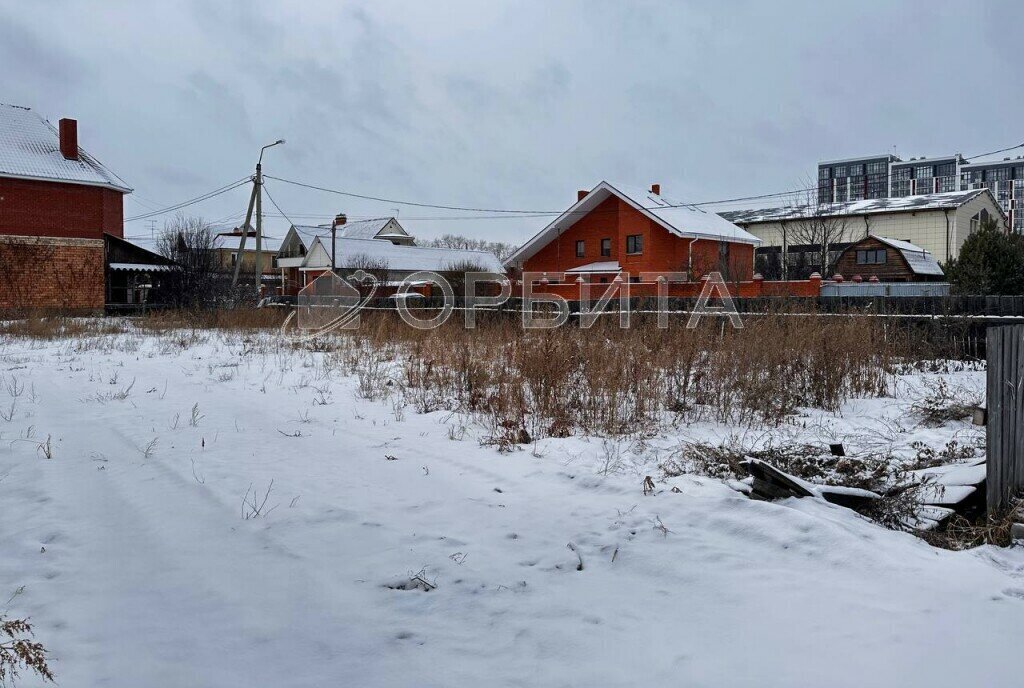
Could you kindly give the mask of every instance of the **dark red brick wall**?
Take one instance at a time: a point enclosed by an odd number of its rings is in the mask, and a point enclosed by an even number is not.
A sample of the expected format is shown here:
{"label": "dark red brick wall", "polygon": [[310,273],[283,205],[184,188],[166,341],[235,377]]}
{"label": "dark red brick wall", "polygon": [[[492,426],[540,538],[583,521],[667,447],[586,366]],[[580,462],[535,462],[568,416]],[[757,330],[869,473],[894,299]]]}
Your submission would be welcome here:
{"label": "dark red brick wall", "polygon": [[103,239],[55,238],[0,235],[0,313],[40,309],[67,312],[102,312],[105,297],[104,244]]}
{"label": "dark red brick wall", "polygon": [[5,178],[0,178],[0,235],[39,236],[71,238],[102,239],[104,231],[123,238],[123,195],[116,191],[94,186]]}

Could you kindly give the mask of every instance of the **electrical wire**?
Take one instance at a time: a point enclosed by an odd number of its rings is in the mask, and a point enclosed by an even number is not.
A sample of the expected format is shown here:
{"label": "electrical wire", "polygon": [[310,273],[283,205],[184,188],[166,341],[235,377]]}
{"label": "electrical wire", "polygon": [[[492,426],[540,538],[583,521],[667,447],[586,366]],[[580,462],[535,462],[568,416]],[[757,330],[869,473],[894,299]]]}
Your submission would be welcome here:
{"label": "electrical wire", "polygon": [[[530,219],[558,216],[583,211],[507,209],[463,206],[417,202],[350,192],[264,174],[264,179],[272,179],[280,182],[313,190],[365,200],[431,209],[490,214],[483,215],[442,217],[438,216],[410,217],[402,219],[421,221],[445,221],[519,218]],[[819,187],[815,185],[778,192],[705,201],[662,204],[641,208],[645,210],[655,210],[680,207],[699,208],[789,197],[794,197],[816,191]],[[171,206],[127,218],[125,222],[150,218],[187,207],[210,199],[232,190],[252,180],[250,175],[200,196]],[[964,160],[973,160],[1014,150],[1024,147],[1023,143],[1012,146],[965,157]],[[280,207],[267,190],[268,198],[284,219],[293,224],[292,220]],[[297,214],[293,217],[330,219],[332,215],[306,214]],[[888,182],[892,180],[894,172],[890,171],[885,177]]]}
{"label": "electrical wire", "polygon": [[230,191],[251,181],[252,176],[246,176],[234,182],[197,197],[176,204],[165,208],[127,218],[123,221],[127,222],[149,218],[175,211],[204,201]]}
{"label": "electrical wire", "polygon": [[[414,218],[418,220],[437,219],[451,220],[460,219],[496,219],[503,217],[533,218],[559,216],[576,212],[594,212],[588,211],[502,209],[460,206],[417,202],[360,194],[272,176],[267,174],[265,177],[293,185],[323,192],[366,200],[433,209],[496,214],[496,217],[479,216],[444,218]],[[818,190],[819,186],[815,185],[779,192],[706,201],[662,204],[641,208],[645,210],[654,210],[683,207],[698,208],[747,202],[807,194]],[[1024,147],[1024,142],[1018,145],[962,158],[966,161],[1006,152]],[[894,172],[891,171],[885,175],[887,182],[893,180]]]}

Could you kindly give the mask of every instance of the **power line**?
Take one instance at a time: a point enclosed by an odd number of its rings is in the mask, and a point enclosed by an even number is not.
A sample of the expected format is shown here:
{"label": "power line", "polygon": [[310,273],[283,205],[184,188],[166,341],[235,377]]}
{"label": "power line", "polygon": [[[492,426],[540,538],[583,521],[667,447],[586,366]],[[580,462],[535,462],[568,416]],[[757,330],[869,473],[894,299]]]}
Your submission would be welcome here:
{"label": "power line", "polygon": [[[356,193],[268,175],[263,176],[268,179],[313,190],[365,200],[431,209],[491,214],[468,216],[431,216],[402,218],[407,220],[426,221],[446,221],[519,218],[524,219],[533,219],[563,215],[568,213],[585,211],[505,209],[425,203]],[[815,185],[778,192],[706,201],[679,203],[670,203],[641,208],[647,210],[685,207],[698,208],[788,197],[817,191],[819,186]],[[252,176],[246,176],[234,182],[192,199],[167,207],[127,218],[125,222],[150,218],[190,206],[220,195],[251,181]],[[968,160],[999,154],[1024,147],[1022,143],[1016,145],[962,158]],[[268,196],[282,218],[293,224],[291,217],[282,210],[268,191]],[[293,217],[330,219],[332,215],[320,214],[297,214]],[[890,170],[887,174],[876,177],[884,176],[887,182],[892,180],[895,173]],[[909,160],[903,162],[910,163],[915,161]]]}
{"label": "power line", "polygon": [[532,214],[538,211],[479,208],[423,203],[378,197],[344,191],[276,177],[269,175],[263,175],[267,178],[298,186],[329,193],[367,200],[434,209],[461,211],[519,214]]}
{"label": "power line", "polygon": [[[980,154],[964,158],[964,160],[972,160],[981,157],[985,157],[990,155],[994,155],[1006,152],[1020,148],[1024,147],[1024,143],[998,150]],[[994,162],[1003,162],[1001,161],[991,161]]]}
{"label": "power line", "polygon": [[[286,183],[328,193],[366,200],[433,209],[483,213],[528,217],[560,216],[569,211],[561,211],[487,208],[416,202],[356,193],[267,175],[265,177]],[[654,210],[677,207],[690,207],[694,208],[770,199],[806,193],[819,190],[817,185],[779,192],[707,201],[659,205],[642,208],[646,210]],[[972,160],[1013,150],[1024,147],[1024,142],[1010,147],[966,157],[961,156],[965,160]],[[884,175],[887,181],[891,181],[896,173],[889,171]],[[483,219],[481,216],[468,219]]]}
{"label": "power line", "polygon": [[184,208],[220,195],[249,182],[252,176],[247,176],[236,181],[207,193],[189,200],[168,207],[143,214],[127,218],[123,221],[128,222],[153,217]]}
{"label": "power line", "polygon": [[274,199],[270,192],[265,183],[264,182],[263,188],[272,204],[279,212],[289,223],[291,225],[295,224],[281,208]]}

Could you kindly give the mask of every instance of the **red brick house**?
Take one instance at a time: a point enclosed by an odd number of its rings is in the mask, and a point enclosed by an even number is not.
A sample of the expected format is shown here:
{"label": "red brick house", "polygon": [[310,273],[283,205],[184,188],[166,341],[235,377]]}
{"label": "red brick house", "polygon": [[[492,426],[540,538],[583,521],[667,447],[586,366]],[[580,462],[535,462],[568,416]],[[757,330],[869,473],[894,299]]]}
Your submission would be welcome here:
{"label": "red brick house", "polygon": [[105,300],[105,236],[123,237],[123,195],[132,192],[126,183],[77,145],[77,121],[62,118],[57,129],[32,109],[0,104],[0,310],[43,308],[82,311],[101,311]]}
{"label": "red brick house", "polygon": [[660,185],[654,184],[648,192],[602,182],[589,191],[579,191],[577,202],[517,250],[505,263],[507,267],[524,272],[550,273],[549,281],[554,284],[565,272],[564,281],[610,282],[622,273],[629,272],[631,282],[641,281],[641,273],[686,273],[680,282],[697,283],[710,272],[717,271],[730,283],[752,282],[754,249],[761,240],[712,212],[672,201],[660,195]]}

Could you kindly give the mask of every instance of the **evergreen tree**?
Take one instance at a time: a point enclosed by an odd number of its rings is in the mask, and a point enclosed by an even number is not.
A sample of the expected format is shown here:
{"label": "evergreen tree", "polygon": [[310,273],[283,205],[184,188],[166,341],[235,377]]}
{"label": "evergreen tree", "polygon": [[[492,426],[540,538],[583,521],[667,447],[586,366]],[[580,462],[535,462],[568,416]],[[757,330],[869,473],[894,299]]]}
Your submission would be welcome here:
{"label": "evergreen tree", "polygon": [[995,220],[985,220],[978,231],[974,232],[965,240],[958,258],[950,261],[945,267],[945,272],[954,293],[966,295],[1024,295],[1024,235],[1003,232]]}

